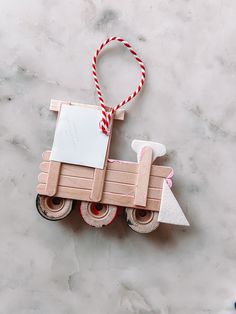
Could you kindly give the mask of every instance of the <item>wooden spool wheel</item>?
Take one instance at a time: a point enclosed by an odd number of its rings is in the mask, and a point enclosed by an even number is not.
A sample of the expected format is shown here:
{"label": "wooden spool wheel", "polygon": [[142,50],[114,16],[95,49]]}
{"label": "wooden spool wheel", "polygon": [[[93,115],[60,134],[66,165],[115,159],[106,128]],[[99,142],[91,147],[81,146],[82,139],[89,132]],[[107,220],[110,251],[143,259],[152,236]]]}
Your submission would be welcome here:
{"label": "wooden spool wheel", "polygon": [[126,221],[130,228],[135,231],[139,233],[149,233],[155,230],[159,226],[158,217],[158,212],[147,210],[142,209],[126,208],[125,211],[125,215]]}
{"label": "wooden spool wheel", "polygon": [[39,213],[43,218],[54,221],[63,219],[64,218],[69,215],[72,209],[73,201],[73,200],[55,197],[44,196],[38,194],[36,200],[36,206]]}
{"label": "wooden spool wheel", "polygon": [[92,226],[97,227],[99,228],[110,224],[115,219],[117,211],[117,206],[108,205],[97,203],[85,202],[81,202],[80,210],[82,218],[83,218],[86,223]]}

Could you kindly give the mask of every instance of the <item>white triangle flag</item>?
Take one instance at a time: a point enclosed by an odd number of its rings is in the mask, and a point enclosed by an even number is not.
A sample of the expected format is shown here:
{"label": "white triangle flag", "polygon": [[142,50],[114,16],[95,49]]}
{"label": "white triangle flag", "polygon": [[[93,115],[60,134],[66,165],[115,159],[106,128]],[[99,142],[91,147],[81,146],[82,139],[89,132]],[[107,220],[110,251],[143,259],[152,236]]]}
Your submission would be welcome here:
{"label": "white triangle flag", "polygon": [[158,217],[158,221],[160,222],[172,224],[179,225],[189,226],[189,223],[186,218],[179,204],[173,194],[171,190],[165,180],[164,179],[162,194],[160,209]]}

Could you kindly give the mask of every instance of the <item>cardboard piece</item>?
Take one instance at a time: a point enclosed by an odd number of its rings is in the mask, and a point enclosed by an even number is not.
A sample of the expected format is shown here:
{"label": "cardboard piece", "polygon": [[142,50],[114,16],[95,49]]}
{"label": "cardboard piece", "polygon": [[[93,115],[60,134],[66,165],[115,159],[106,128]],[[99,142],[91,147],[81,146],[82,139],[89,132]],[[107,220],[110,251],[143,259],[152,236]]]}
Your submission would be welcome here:
{"label": "cardboard piece", "polygon": [[186,218],[180,206],[177,201],[168,185],[164,179],[163,186],[162,196],[158,220],[160,222],[167,223],[171,224],[189,226],[189,223]]}
{"label": "cardboard piece", "polygon": [[101,119],[101,111],[96,108],[90,107],[73,106],[67,105],[62,105],[59,119],[57,125],[50,160],[59,161],[59,162],[85,166],[103,169],[107,150],[109,137],[102,133],[99,127],[99,123]]}

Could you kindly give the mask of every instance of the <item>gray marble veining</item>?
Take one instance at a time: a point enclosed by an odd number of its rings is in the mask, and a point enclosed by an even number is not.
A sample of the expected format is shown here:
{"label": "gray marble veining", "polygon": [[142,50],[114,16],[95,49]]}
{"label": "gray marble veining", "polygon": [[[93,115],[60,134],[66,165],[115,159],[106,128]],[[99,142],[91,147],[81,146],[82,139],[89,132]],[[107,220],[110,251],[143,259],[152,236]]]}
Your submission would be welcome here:
{"label": "gray marble veining", "polygon": [[[1,240],[0,249],[0,314],[102,313],[127,314],[132,313],[179,314],[233,314],[236,299],[235,198],[236,107],[236,2],[228,0],[167,0],[133,1],[83,0],[57,1],[1,0],[0,5],[0,207],[1,212],[0,227]],[[51,147],[55,126],[55,115],[49,111],[50,98],[62,99],[97,104],[94,85],[91,73],[91,62],[94,51],[105,38],[114,35],[122,36],[130,42],[145,62],[147,69],[147,79],[143,94],[126,106],[128,113],[124,122],[117,122],[113,137],[111,157],[134,161],[135,155],[129,146],[134,138],[158,141],[167,146],[168,155],[159,162],[173,166],[175,173],[173,190],[191,224],[191,228],[175,227],[163,225],[155,232],[146,236],[134,233],[125,224],[122,217],[118,217],[114,224],[102,230],[96,230],[83,223],[77,207],[65,221],[55,223],[44,220],[37,214],[35,207],[35,188],[42,151]],[[121,46],[111,45],[99,60],[98,68],[107,104],[114,104],[125,97],[137,85],[139,69],[127,51]]]}

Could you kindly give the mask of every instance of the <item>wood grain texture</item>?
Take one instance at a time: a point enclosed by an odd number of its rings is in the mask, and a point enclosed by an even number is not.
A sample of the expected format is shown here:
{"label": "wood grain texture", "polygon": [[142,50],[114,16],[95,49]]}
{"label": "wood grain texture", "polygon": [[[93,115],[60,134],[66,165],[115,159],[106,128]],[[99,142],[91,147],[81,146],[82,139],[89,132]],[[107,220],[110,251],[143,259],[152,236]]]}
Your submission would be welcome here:
{"label": "wood grain texture", "polygon": [[[129,162],[116,160],[108,159],[107,165],[107,169],[116,171],[127,172],[137,174],[138,170],[139,164],[134,162]],[[171,167],[163,166],[152,165],[151,168],[151,175],[160,177],[165,178],[169,177],[173,172],[173,170]],[[44,161],[49,161],[50,159],[50,155],[51,151],[45,151],[42,155]],[[92,168],[82,166],[84,167],[82,168],[87,168],[91,169]],[[83,167],[81,166],[73,166],[75,167]],[[68,166],[72,166],[74,165],[70,165]],[[80,169],[81,172],[81,168]]]}
{"label": "wood grain texture", "polygon": [[[58,184],[60,186],[62,186],[80,189],[92,190],[93,182],[93,180],[84,178],[74,177],[61,175]],[[135,192],[135,185],[123,184],[115,182],[105,181],[104,188],[104,192],[110,192],[116,194],[126,195],[133,196],[134,198]],[[157,188],[149,187],[148,190],[148,198],[159,199],[161,199],[162,188]],[[38,182],[41,184],[45,184],[47,183],[48,175],[47,173],[40,173],[38,177]]]}
{"label": "wood grain texture", "polygon": [[[119,206],[130,207],[134,207],[134,204],[133,206],[134,201],[134,197],[129,195],[113,194],[115,193],[104,192],[101,201],[101,203]],[[56,196],[58,197],[65,198],[69,198],[77,200],[88,201],[89,199],[90,194],[90,190],[78,189],[69,187],[59,186],[58,187],[58,188]],[[160,200],[156,199],[150,199],[148,198],[147,202],[146,209],[154,211],[159,211],[160,207]],[[46,184],[39,184],[37,187],[37,192],[42,195],[47,195],[46,190]],[[140,208],[137,206],[135,206],[136,208]]]}
{"label": "wood grain texture", "polygon": [[[62,163],[61,170],[61,174],[74,177],[91,178],[92,180],[94,173],[94,168],[73,165]],[[49,168],[50,162],[42,162],[40,165],[40,170],[47,173],[49,170]]]}
{"label": "wood grain texture", "polygon": [[102,197],[103,190],[106,173],[108,156],[109,156],[110,147],[112,135],[113,122],[114,120],[112,116],[110,123],[110,131],[107,148],[104,165],[104,168],[102,169],[94,169],[94,173],[92,189],[90,196],[90,200],[94,202],[100,202]]}
{"label": "wood grain texture", "polygon": [[104,183],[106,171],[106,167],[105,169],[97,169],[97,167],[94,171],[94,176],[92,182],[92,189],[90,195],[90,200],[94,202],[98,202],[101,200],[102,196]]}
{"label": "wood grain texture", "polygon": [[49,196],[53,196],[56,194],[59,180],[60,175],[61,163],[59,162],[54,161],[50,161],[49,164],[48,176],[46,186],[47,195]]}
{"label": "wood grain texture", "polygon": [[[66,164],[62,164],[61,167],[61,175],[89,179],[93,179],[94,175],[94,168],[85,167]],[[137,178],[137,174],[119,171],[109,170],[107,168],[105,180],[108,181],[112,182],[132,185],[136,185]],[[160,188],[162,188],[164,178],[156,176],[151,175],[150,178],[149,183],[149,187]],[[49,168],[49,162],[42,162],[40,165],[40,170],[43,172],[47,173]]]}
{"label": "wood grain texture", "polygon": [[[64,104],[70,105],[77,106],[89,107],[97,110],[101,110],[101,107],[99,106],[87,104],[83,104],[79,103],[66,101],[56,100],[52,99],[50,105],[50,110],[57,112],[60,111],[61,105]],[[121,109],[120,109],[116,111],[114,117],[115,120],[124,120],[125,112],[125,110]],[[106,107],[108,111],[109,108],[110,107]]]}
{"label": "wood grain texture", "polygon": [[147,202],[148,189],[150,176],[152,160],[152,148],[150,147],[144,147],[141,152],[137,177],[136,187],[134,201],[134,205],[138,206],[142,206],[145,207]]}

